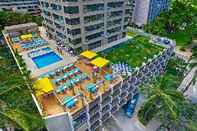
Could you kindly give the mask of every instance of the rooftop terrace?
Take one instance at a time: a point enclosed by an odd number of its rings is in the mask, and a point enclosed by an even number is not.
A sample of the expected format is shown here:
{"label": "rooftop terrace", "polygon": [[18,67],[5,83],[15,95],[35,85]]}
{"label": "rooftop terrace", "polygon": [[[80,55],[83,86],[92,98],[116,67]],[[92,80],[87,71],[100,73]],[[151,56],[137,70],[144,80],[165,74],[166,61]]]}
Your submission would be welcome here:
{"label": "rooftop terrace", "polygon": [[60,52],[57,47],[56,43],[52,43],[52,42],[48,40],[43,38],[40,33],[39,29],[37,25],[33,23],[27,23],[29,24],[24,24],[11,26],[5,27],[4,31],[3,32],[9,46],[15,52],[17,51],[22,57],[25,63],[26,63],[27,69],[31,71],[31,78],[36,78],[40,75],[50,70],[52,70],[58,67],[58,66],[62,66],[66,64],[71,63],[77,59],[73,57],[68,57],[68,55],[62,48]]}
{"label": "rooftop terrace", "polygon": [[[93,102],[97,97],[99,95],[101,95],[107,91],[110,87],[115,85],[121,81],[121,76],[112,76],[111,72],[111,66],[108,60],[100,57],[94,57],[98,54],[88,51],[86,53],[82,53],[80,57],[77,62],[63,66],[59,67],[56,69],[41,75],[35,83],[38,83],[38,81],[48,78],[51,84],[46,81],[42,81],[45,83],[45,89],[39,88],[39,84],[35,87],[35,91],[38,101],[42,108],[44,113],[46,116],[55,115],[64,112],[68,112],[72,115],[81,109],[89,103]],[[43,87],[40,82],[41,87]]]}
{"label": "rooftop terrace", "polygon": [[153,56],[159,54],[163,49],[164,48],[159,45],[157,45],[150,42],[149,38],[147,38],[142,36],[138,36],[136,37],[110,49],[105,50],[101,53],[105,58],[109,60],[113,63],[124,62],[130,65],[132,68],[139,67],[141,66],[143,62],[146,62],[149,58],[153,58]]}

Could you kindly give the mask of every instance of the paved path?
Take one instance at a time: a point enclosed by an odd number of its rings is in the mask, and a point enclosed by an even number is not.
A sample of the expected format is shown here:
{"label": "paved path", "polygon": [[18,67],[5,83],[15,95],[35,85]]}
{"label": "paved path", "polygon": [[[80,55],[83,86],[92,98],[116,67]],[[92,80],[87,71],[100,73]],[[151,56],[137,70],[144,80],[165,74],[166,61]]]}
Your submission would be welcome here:
{"label": "paved path", "polygon": [[[197,67],[194,67],[187,75],[183,80],[178,89],[179,91],[184,92],[184,96],[185,96],[193,103],[197,103]],[[194,81],[194,85],[193,83]]]}
{"label": "paved path", "polygon": [[197,70],[197,67],[194,67],[187,75],[183,80],[179,87],[178,88],[179,91],[184,91],[190,84],[193,78],[196,74]]}
{"label": "paved path", "polygon": [[134,116],[133,118],[129,118],[127,117],[122,109],[119,111],[111,118],[106,122],[105,121],[104,127],[104,131],[155,131],[158,126],[159,126],[159,122],[158,122],[154,120],[149,123],[146,127],[140,123],[137,117],[137,113],[144,101],[144,99],[141,95],[138,102],[138,103],[136,107],[136,112],[135,110]]}

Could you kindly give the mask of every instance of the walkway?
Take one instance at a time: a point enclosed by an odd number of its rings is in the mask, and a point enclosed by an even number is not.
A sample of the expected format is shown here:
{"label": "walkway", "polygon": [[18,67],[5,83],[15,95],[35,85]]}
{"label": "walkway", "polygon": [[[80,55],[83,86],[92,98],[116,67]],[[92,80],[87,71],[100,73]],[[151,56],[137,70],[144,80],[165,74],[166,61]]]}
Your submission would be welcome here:
{"label": "walkway", "polygon": [[184,93],[184,97],[185,95],[191,102],[192,103],[197,103],[197,67],[194,67],[188,74],[184,79],[180,85],[178,89],[180,91]]}
{"label": "walkway", "polygon": [[197,67],[194,67],[187,75],[183,80],[181,84],[180,85],[177,90],[184,92],[188,86],[189,86],[193,79],[193,77],[195,77],[197,71]]}

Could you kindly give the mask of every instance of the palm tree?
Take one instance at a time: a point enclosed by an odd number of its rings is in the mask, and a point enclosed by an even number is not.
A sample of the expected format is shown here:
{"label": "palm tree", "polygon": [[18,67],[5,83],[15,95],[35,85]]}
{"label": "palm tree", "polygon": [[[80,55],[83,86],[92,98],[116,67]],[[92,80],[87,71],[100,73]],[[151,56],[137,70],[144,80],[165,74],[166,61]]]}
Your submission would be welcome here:
{"label": "palm tree", "polygon": [[197,124],[196,126],[197,120],[197,114],[196,109],[197,111],[197,105],[193,105],[188,103],[189,102],[184,102],[178,106],[180,110],[179,112],[178,119],[174,120],[170,119],[167,117],[164,118],[166,119],[161,119],[161,124],[159,128],[156,130],[161,131],[162,131],[167,129],[171,131],[196,131],[197,129]]}
{"label": "palm tree", "polygon": [[197,67],[197,48],[196,50],[197,46],[194,46],[192,49],[192,55],[189,61],[188,60],[189,66],[190,68]]}
{"label": "palm tree", "polygon": [[172,120],[176,120],[178,117],[178,112],[177,103],[184,100],[184,99],[183,95],[172,88],[171,87],[171,86],[173,82],[171,80],[171,84],[169,84],[170,79],[165,77],[162,77],[156,81],[155,82],[155,83],[144,88],[142,88],[142,91],[147,95],[147,99],[144,104],[141,108],[138,114],[139,118],[139,119],[143,124],[147,124],[152,118],[169,118]]}
{"label": "palm tree", "polygon": [[[8,126],[14,129],[15,128],[23,129],[25,131],[30,131],[36,129],[38,130],[41,127],[43,127],[43,122],[41,118],[34,114],[30,114],[19,109],[14,109],[8,106],[4,101],[0,99],[0,113],[1,123],[5,124],[0,126]],[[2,95],[1,93],[0,97]]]}

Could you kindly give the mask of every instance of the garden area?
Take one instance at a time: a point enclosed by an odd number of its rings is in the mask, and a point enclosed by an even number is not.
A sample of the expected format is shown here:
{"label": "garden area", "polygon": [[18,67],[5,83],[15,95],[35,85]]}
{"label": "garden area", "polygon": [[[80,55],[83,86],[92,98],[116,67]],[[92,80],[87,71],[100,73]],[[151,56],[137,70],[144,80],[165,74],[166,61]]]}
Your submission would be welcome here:
{"label": "garden area", "polygon": [[141,66],[143,62],[147,62],[148,59],[153,58],[154,55],[156,55],[163,50],[163,47],[159,46],[149,42],[149,38],[147,38],[142,36],[138,36],[132,39],[127,41],[127,42],[119,44],[118,47],[113,47],[110,49],[104,50],[102,53],[102,54],[105,58],[109,60],[113,63],[123,62],[128,64],[133,68]]}

